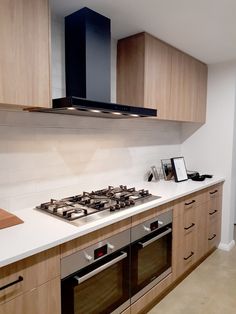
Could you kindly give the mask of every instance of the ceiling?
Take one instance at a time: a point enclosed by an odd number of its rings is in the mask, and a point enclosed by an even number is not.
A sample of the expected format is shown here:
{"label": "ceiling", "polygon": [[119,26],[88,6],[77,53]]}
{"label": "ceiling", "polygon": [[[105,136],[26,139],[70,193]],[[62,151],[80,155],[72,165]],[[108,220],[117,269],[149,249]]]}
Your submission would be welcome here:
{"label": "ceiling", "polygon": [[56,15],[65,16],[85,6],[86,6],[110,18],[112,22],[112,37],[118,39],[143,31],[147,32],[186,52],[200,60],[208,64],[222,62],[232,60],[236,60],[236,0],[133,0],[51,0],[52,12]]}

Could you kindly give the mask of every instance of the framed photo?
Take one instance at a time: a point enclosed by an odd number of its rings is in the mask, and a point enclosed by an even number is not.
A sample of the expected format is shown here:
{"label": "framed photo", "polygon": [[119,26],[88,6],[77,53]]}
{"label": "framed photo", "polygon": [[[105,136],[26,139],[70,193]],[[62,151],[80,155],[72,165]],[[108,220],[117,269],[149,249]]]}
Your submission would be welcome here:
{"label": "framed photo", "polygon": [[174,157],[176,158],[171,158],[171,162],[173,170],[174,176],[176,182],[180,182],[183,181],[188,180],[188,178],[185,164],[184,157]]}
{"label": "framed photo", "polygon": [[171,180],[173,177],[173,171],[171,161],[170,159],[162,159],[161,162],[162,169],[164,180]]}

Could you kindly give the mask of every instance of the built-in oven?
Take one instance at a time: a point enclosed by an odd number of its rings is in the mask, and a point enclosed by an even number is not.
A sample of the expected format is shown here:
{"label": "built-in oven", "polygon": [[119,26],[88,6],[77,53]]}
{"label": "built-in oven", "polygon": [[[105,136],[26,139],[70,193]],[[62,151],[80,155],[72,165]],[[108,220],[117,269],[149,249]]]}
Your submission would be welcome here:
{"label": "built-in oven", "polygon": [[169,274],[171,273],[172,245],[172,210],[170,210],[161,214],[136,226],[131,229],[131,261],[131,303],[135,302],[139,298],[145,293]]}
{"label": "built-in oven", "polygon": [[130,306],[130,230],[126,230],[105,240],[73,254],[62,259],[61,264],[61,288],[62,314],[101,314],[120,313]]}

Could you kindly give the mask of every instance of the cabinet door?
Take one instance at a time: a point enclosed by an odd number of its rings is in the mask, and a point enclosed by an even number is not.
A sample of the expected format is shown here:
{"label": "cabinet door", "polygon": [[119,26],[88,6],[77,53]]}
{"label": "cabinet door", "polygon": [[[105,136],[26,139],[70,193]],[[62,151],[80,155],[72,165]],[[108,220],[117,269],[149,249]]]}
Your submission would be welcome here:
{"label": "cabinet door", "polygon": [[39,0],[35,1],[29,0],[1,0],[0,21],[0,40],[1,44],[0,55],[0,104],[8,105],[37,106],[49,107],[50,103],[50,92],[49,49],[49,7],[48,0]]}
{"label": "cabinet door", "polygon": [[174,120],[186,121],[201,122],[205,122],[206,102],[206,90],[207,68],[204,64],[200,62],[188,55],[184,53],[173,48],[172,51],[172,63],[171,86],[170,107],[171,105],[171,118]]}
{"label": "cabinet door", "polygon": [[17,297],[8,302],[5,303],[0,306],[0,314],[11,314],[15,313],[20,314],[61,314],[60,306],[61,308],[60,299],[60,279],[59,277],[44,284],[39,287],[32,290]]}
{"label": "cabinet door", "polygon": [[60,270],[59,247],[55,247],[19,261],[9,265],[0,268],[0,287],[2,288],[0,291],[0,304],[8,301],[23,293],[43,284],[44,283],[60,275]]}
{"label": "cabinet door", "polygon": [[145,40],[144,33],[142,33],[126,38],[122,39],[118,41],[117,50],[117,102],[122,104],[126,104],[136,106],[144,107],[144,64],[145,44]]}
{"label": "cabinet door", "polygon": [[145,86],[144,91],[144,99],[145,107],[153,108],[158,110],[157,118],[164,119],[169,119],[170,109],[169,107],[170,103],[170,88],[171,66],[171,48],[166,44],[162,42],[156,38],[150,35],[145,33],[145,63],[144,82]]}

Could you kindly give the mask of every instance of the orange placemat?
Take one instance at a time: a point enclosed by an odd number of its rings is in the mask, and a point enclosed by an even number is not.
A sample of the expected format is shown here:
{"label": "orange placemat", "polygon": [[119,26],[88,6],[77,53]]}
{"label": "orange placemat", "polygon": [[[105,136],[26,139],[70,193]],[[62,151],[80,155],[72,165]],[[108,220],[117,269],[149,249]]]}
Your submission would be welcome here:
{"label": "orange placemat", "polygon": [[23,223],[23,220],[22,220],[15,215],[11,213],[7,212],[7,211],[0,208],[0,229],[1,229],[13,226],[19,224]]}

